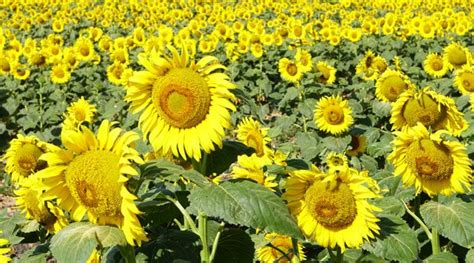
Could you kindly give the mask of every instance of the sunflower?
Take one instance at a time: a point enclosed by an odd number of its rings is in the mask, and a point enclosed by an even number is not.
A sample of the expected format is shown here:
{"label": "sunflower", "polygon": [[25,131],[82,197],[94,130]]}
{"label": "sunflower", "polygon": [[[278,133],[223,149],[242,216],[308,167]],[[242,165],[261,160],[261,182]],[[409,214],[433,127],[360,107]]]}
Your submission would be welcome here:
{"label": "sunflower", "polygon": [[10,146],[6,152],[5,156],[1,158],[6,161],[5,171],[10,175],[13,182],[19,182],[30,175],[39,170],[44,168],[46,164],[38,158],[45,153],[57,150],[58,148],[52,144],[46,143],[33,136],[24,136],[18,133],[17,137],[10,142]]}
{"label": "sunflower", "polygon": [[27,65],[19,63],[14,63],[12,66],[12,71],[14,78],[20,80],[24,80],[28,78],[30,76],[31,72]]}
{"label": "sunflower", "polygon": [[139,63],[145,67],[146,71],[135,72],[126,87],[127,94],[125,100],[131,104],[130,109],[134,113],[144,110],[139,119],[139,126],[143,131],[145,137],[149,139],[155,151],[162,150],[165,155],[170,151],[176,156],[180,156],[185,159],[189,156],[199,161],[201,157],[201,147],[207,154],[215,149],[215,144],[222,148],[222,140],[225,134],[224,130],[231,127],[229,112],[237,110],[232,102],[236,98],[231,91],[235,86],[226,74],[218,71],[226,68],[218,62],[217,58],[210,56],[206,56],[196,63],[189,60],[187,52],[184,48],[180,56],[174,47],[170,46],[172,57],[162,57],[153,52],[149,59],[139,55]]}
{"label": "sunflower", "polygon": [[435,92],[428,87],[427,87],[420,91],[409,90],[402,94],[396,102],[392,104],[390,123],[393,123],[393,129],[399,130],[404,126],[414,126],[419,122],[426,126],[429,126],[435,130],[445,129],[458,136],[469,126],[463,115],[458,109],[453,99]]}
{"label": "sunflower", "polygon": [[298,48],[295,56],[295,60],[298,62],[301,67],[302,72],[307,72],[311,71],[312,67],[312,63],[311,58],[312,60],[311,54],[307,51],[300,48]]}
{"label": "sunflower", "polygon": [[474,93],[474,67],[469,65],[465,65],[460,69],[456,70],[455,74],[454,83],[455,87],[463,94],[465,95]]}
{"label": "sunflower", "polygon": [[63,131],[66,130],[76,129],[80,127],[84,122],[88,123],[92,123],[93,118],[97,110],[95,106],[91,104],[86,100],[82,97],[76,101],[71,103],[69,107],[66,109],[66,113],[64,114]]}
{"label": "sunflower", "polygon": [[280,73],[282,78],[290,82],[297,83],[300,81],[303,76],[303,71],[300,64],[287,58],[283,58],[279,60],[278,67]]}
{"label": "sunflower", "polygon": [[84,37],[79,37],[81,38],[77,39],[74,45],[76,53],[78,59],[82,61],[86,61],[91,60],[94,56],[95,54],[93,42],[89,39]]}
{"label": "sunflower", "polygon": [[129,69],[125,64],[114,62],[114,63],[108,66],[107,69],[107,75],[108,79],[112,84],[119,85],[125,85],[128,83],[128,79],[133,75],[133,70]]}
{"label": "sunflower", "polygon": [[371,50],[368,50],[363,57],[356,66],[356,74],[361,76],[366,80],[376,79],[378,75],[376,71],[373,67],[373,63],[376,56]]}
{"label": "sunflower", "polygon": [[34,174],[19,183],[20,187],[14,191],[17,197],[15,198],[17,207],[25,214],[27,219],[35,220],[46,228],[50,232],[57,233],[69,223],[63,211],[52,203],[44,200],[42,196],[41,183],[38,177]]}
{"label": "sunflower", "polygon": [[122,129],[114,127],[109,121],[105,120],[101,123],[96,136],[86,127],[82,126],[80,131],[66,131],[61,134],[61,140],[66,149],[42,155],[41,159],[48,162],[49,167],[36,173],[42,179],[46,190],[43,195],[46,200],[57,199],[58,205],[70,213],[73,220],[80,221],[86,214],[89,221],[96,224],[115,225],[122,229],[129,244],[134,245],[147,240],[145,233],[136,215],[140,213],[133,201],[137,198],[127,190],[126,185],[129,176],[138,175],[137,171],[132,167],[131,162],[144,163],[132,145],[139,137],[135,132],[127,132],[120,136]]}
{"label": "sunflower", "polygon": [[[281,263],[292,262],[292,263],[297,262],[296,258],[294,257],[293,248],[291,237],[280,235],[275,233],[265,234],[265,238],[269,243],[265,246],[257,249],[256,253],[258,258],[261,262],[268,263],[277,262]],[[303,250],[303,246],[298,241],[298,254],[300,260],[305,260],[306,258]]]}
{"label": "sunflower", "polygon": [[429,53],[426,57],[423,63],[424,71],[425,69],[426,73],[434,77],[443,77],[448,71],[449,67],[447,63],[445,63],[442,56],[438,54],[433,53]]}
{"label": "sunflower", "polygon": [[318,128],[323,131],[336,135],[340,134],[348,130],[348,128],[352,125],[354,121],[352,115],[352,111],[348,104],[348,100],[344,100],[339,96],[326,96],[320,99],[314,111],[314,120]]}
{"label": "sunflower", "polygon": [[349,166],[348,159],[344,154],[335,152],[331,152],[326,156],[325,161],[328,167],[329,172],[337,170],[344,170],[348,168]]}
{"label": "sunflower", "polygon": [[[8,253],[11,251],[11,248],[5,246],[8,244],[8,240],[3,238],[0,238],[0,262],[4,263],[5,262],[10,262],[11,260],[11,258],[7,256],[4,255]],[[2,234],[2,232],[0,229],[0,234]]]}
{"label": "sunflower", "polygon": [[275,182],[276,176],[271,175],[267,175],[264,171],[264,167],[272,164],[272,160],[265,158],[260,158],[255,154],[250,155],[252,156],[242,155],[238,156],[237,165],[232,168],[232,178],[239,179],[250,179],[270,189],[271,189],[279,185]]}
{"label": "sunflower", "polygon": [[365,150],[367,146],[366,141],[366,137],[362,135],[351,135],[351,137],[350,150],[347,150],[347,155],[352,156],[357,156],[365,152]]}
{"label": "sunflower", "polygon": [[385,70],[376,81],[376,88],[375,93],[377,98],[382,101],[387,102],[395,102],[400,95],[405,91],[409,89],[414,89],[414,85],[410,81],[407,76],[402,73],[402,72],[389,69]]}
{"label": "sunflower", "polygon": [[321,246],[331,248],[340,247],[343,253],[346,248],[360,248],[364,241],[374,237],[374,233],[378,234],[380,229],[377,223],[379,219],[372,213],[382,210],[368,203],[367,198],[378,198],[379,196],[367,187],[371,183],[370,178],[354,169],[346,169],[336,174],[332,173],[326,174],[313,165],[311,170],[298,170],[290,171],[290,176],[287,180],[283,197],[288,202],[288,206],[297,223],[307,238],[314,240]]}
{"label": "sunflower", "polygon": [[62,84],[68,82],[71,77],[71,74],[66,64],[58,64],[54,66],[53,65],[50,76],[52,82],[58,84]]}
{"label": "sunflower", "polygon": [[443,57],[444,63],[448,64],[450,69],[458,69],[469,62],[470,60],[470,54],[469,50],[458,43],[452,43],[443,49]]}
{"label": "sunflower", "polygon": [[316,71],[316,72],[320,74],[321,75],[317,78],[317,82],[330,85],[334,83],[336,79],[336,69],[328,64],[327,62],[323,61],[318,61],[315,67]]}
{"label": "sunflower", "polygon": [[398,132],[393,133],[397,136],[393,142],[394,151],[388,156],[388,160],[394,164],[395,168],[394,174],[397,176],[402,176],[402,180],[405,186],[410,186],[415,185],[417,193],[422,191],[431,196],[439,194],[448,195],[455,193],[464,193],[471,187],[472,171],[470,167],[471,162],[467,154],[466,146],[456,141],[449,141],[442,138],[446,131],[442,130],[431,134],[423,124],[419,123],[413,127],[407,127]]}
{"label": "sunflower", "polygon": [[263,128],[259,122],[254,120],[250,117],[245,117],[239,124],[237,128],[237,138],[247,146],[255,149],[255,152],[258,157],[261,157],[272,151],[267,145],[271,140],[267,135],[269,128]]}

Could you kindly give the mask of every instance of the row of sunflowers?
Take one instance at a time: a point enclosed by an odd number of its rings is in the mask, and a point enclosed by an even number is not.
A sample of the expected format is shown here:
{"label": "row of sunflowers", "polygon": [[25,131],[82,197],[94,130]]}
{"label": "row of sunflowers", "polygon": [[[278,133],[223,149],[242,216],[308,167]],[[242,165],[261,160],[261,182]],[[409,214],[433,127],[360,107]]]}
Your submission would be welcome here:
{"label": "row of sunflowers", "polygon": [[472,170],[474,127],[474,56],[472,3],[460,0],[412,1],[233,1],[22,1],[4,0],[0,2],[0,168],[0,198],[13,198],[15,205],[7,208],[0,202],[0,262],[177,262],[309,262],[391,262],[474,262],[474,228]]}

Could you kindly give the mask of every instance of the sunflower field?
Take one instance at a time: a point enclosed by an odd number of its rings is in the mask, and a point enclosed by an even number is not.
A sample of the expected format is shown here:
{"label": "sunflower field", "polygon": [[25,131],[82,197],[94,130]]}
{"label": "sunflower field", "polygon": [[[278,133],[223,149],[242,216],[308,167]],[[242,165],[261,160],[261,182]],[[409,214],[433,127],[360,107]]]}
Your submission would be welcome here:
{"label": "sunflower field", "polygon": [[474,189],[472,181],[474,147],[474,9],[473,0],[381,0],[283,1],[261,0],[225,1],[181,0],[177,1],[129,0],[0,0],[0,262],[62,262],[66,263],[99,262],[293,262],[474,262]]}

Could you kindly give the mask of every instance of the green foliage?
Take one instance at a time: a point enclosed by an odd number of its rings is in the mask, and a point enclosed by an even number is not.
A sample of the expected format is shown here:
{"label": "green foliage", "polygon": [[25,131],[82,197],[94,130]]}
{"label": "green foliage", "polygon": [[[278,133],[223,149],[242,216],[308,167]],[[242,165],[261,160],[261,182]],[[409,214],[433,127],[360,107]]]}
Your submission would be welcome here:
{"label": "green foliage", "polygon": [[194,212],[201,211],[205,213],[209,216],[218,217],[232,224],[240,225],[291,236],[301,238],[301,234],[294,220],[288,211],[287,207],[279,197],[261,185],[245,180],[243,181],[230,181],[217,185],[211,184],[205,187],[192,190],[189,197],[190,203],[190,211]]}
{"label": "green foliage", "polygon": [[456,198],[455,200],[447,204],[443,204],[436,202],[429,202],[422,205],[420,211],[424,221],[429,227],[438,229],[439,233],[445,237],[462,246],[468,248],[472,248],[474,245],[474,215],[472,211],[474,210],[474,203],[470,202],[468,203]]}
{"label": "green foliage", "polygon": [[59,262],[86,262],[91,255],[94,249],[99,248],[97,247],[104,248],[115,246],[126,246],[127,244],[123,232],[116,227],[108,226],[103,226],[82,222],[78,222],[70,225],[58,232],[51,240],[51,244],[50,249],[55,259]]}

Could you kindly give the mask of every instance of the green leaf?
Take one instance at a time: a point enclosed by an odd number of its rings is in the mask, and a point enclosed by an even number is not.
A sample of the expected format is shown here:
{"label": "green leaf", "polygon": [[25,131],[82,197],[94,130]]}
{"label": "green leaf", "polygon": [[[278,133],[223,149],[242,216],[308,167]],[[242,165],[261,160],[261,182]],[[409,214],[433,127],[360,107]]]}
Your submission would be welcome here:
{"label": "green leaf", "polygon": [[232,224],[241,225],[270,232],[274,232],[299,238],[303,238],[295,222],[281,198],[263,186],[248,180],[240,181],[228,181],[218,185],[211,184],[205,187],[193,189],[189,195],[190,205],[189,210],[196,214],[199,210],[209,216],[221,218]]}
{"label": "green leaf", "polygon": [[465,262],[474,262],[474,249],[470,249],[467,253],[466,255]]}
{"label": "green leaf", "polygon": [[96,225],[83,222],[78,222],[70,225],[58,232],[52,239],[50,249],[57,262],[86,262],[95,248],[99,245],[102,247],[109,247],[117,245],[124,246],[127,244],[125,237],[122,231],[116,227]]}
{"label": "green leaf", "polygon": [[236,228],[226,229],[222,232],[217,248],[215,257],[213,262],[220,263],[234,263],[232,262],[238,263],[253,262],[255,250],[254,245],[249,235],[244,231],[240,229]]}
{"label": "green leaf", "polygon": [[330,136],[323,138],[322,142],[323,142],[325,148],[329,150],[330,151],[340,152],[344,152],[348,147],[352,140],[352,137],[349,135],[342,137],[336,137]]}
{"label": "green leaf", "polygon": [[181,231],[173,229],[166,229],[168,230],[163,230],[156,240],[153,241],[148,244],[144,245],[145,249],[149,248],[153,249],[155,256],[156,262],[200,262],[200,256],[199,237],[195,234],[189,231]]}
{"label": "green leaf", "polygon": [[47,254],[45,253],[41,254],[27,257],[23,257],[18,260],[18,263],[44,263],[46,262],[46,258]]}
{"label": "green leaf", "polygon": [[405,213],[405,209],[401,201],[394,197],[390,196],[387,196],[382,198],[373,200],[373,204],[382,209],[383,209],[382,213],[386,214],[390,214],[402,217]]}
{"label": "green leaf", "polygon": [[363,167],[371,173],[376,173],[378,170],[378,162],[372,157],[368,155],[364,154],[360,157],[360,160],[362,164]]}
{"label": "green leaf", "polygon": [[313,159],[314,158],[320,153],[322,149],[321,144],[320,144],[315,136],[309,133],[297,133],[296,136],[296,143],[299,147],[301,151],[301,153],[304,159],[309,160]]}
{"label": "green leaf", "polygon": [[[457,263],[458,261],[458,260],[457,256],[449,252],[440,252],[440,253],[436,255],[432,255],[424,260],[424,263]],[[471,261],[467,261],[465,262],[469,262]]]}
{"label": "green leaf", "polygon": [[364,248],[377,256],[392,260],[404,262],[411,262],[417,259],[418,255],[419,246],[416,232],[409,227],[403,219],[397,216],[389,215],[384,215],[379,223],[381,230],[380,235],[376,237],[376,241],[370,244],[365,245]]}
{"label": "green leaf", "polygon": [[474,203],[467,203],[458,199],[447,205],[431,201],[422,205],[420,211],[424,221],[430,228],[437,228],[440,234],[454,242],[464,247],[471,248],[474,246],[474,212]]}

